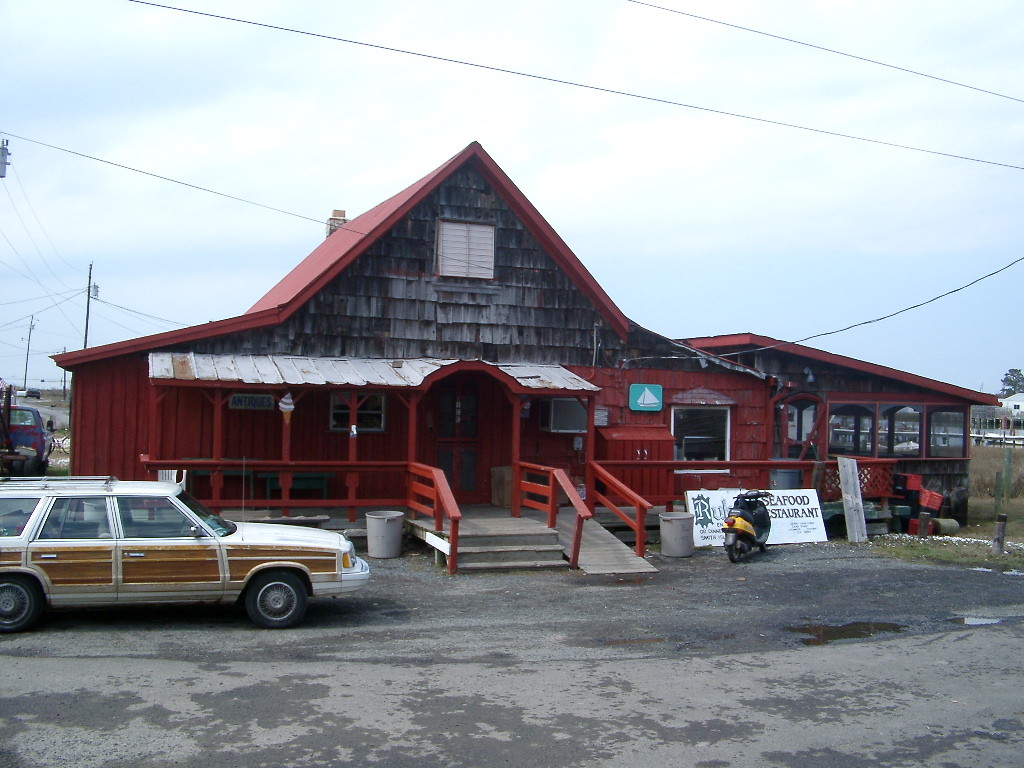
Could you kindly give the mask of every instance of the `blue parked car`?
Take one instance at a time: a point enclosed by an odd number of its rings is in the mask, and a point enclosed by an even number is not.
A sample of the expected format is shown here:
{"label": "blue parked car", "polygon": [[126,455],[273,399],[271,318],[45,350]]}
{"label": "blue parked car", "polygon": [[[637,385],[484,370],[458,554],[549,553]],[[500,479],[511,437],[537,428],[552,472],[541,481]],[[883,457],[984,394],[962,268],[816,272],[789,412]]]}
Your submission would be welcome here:
{"label": "blue parked car", "polygon": [[10,434],[13,450],[25,457],[25,461],[16,461],[11,464],[11,473],[23,476],[44,476],[47,470],[53,445],[52,423],[44,421],[37,408],[19,405],[10,407]]}

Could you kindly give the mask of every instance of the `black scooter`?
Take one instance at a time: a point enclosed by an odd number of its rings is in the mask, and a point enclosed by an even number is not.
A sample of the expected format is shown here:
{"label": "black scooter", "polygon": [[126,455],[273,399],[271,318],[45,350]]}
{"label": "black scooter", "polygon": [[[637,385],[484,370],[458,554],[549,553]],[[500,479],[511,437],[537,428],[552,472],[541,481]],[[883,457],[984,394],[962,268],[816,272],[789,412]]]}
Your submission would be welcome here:
{"label": "black scooter", "polygon": [[724,522],[723,531],[725,535],[724,547],[731,563],[737,563],[757,546],[764,553],[771,528],[771,517],[763,500],[771,497],[770,491],[755,491],[743,492],[736,497],[729,515]]}

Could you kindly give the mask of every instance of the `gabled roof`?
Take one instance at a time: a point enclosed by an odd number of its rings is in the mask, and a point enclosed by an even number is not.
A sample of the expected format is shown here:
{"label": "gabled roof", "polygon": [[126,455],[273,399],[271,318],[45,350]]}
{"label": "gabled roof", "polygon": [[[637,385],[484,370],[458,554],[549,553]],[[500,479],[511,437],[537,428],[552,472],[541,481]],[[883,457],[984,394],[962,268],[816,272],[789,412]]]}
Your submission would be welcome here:
{"label": "gabled roof", "polygon": [[470,163],[479,171],[557,264],[589,299],[611,328],[625,341],[630,323],[589,272],[540,213],[482,147],[478,142],[473,142],[441,166],[396,195],[350,221],[334,232],[243,315],[187,328],[53,356],[58,365],[66,368],[101,359],[275,325],[287,319],[354,261],[463,164]]}
{"label": "gabled roof", "polygon": [[342,226],[333,233],[250,309],[249,313],[278,308],[284,319],[297,310],[349,266],[378,239],[387,233],[458,168],[469,162],[479,171],[563,271],[567,272],[573,282],[593,303],[598,311],[624,341],[628,333],[628,321],[556,232],[478,142],[474,142],[438,168],[403,191]]}
{"label": "gabled roof", "polygon": [[693,347],[722,354],[732,351],[754,351],[760,349],[770,349],[812,360],[848,368],[863,373],[895,380],[902,383],[963,399],[977,405],[998,405],[996,396],[959,387],[906,372],[792,343],[780,341],[769,337],[748,333],[740,333],[708,337],[690,338],[683,341]]}

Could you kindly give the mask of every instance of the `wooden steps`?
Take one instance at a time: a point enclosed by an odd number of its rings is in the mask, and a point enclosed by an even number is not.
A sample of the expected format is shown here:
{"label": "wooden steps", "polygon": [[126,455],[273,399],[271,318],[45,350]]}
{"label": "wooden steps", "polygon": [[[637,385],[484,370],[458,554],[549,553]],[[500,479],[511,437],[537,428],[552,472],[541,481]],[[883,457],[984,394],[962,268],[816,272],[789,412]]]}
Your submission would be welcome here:
{"label": "wooden steps", "polygon": [[[495,571],[569,568],[556,529],[549,529],[539,521],[526,518],[481,518],[464,517],[459,528],[458,571]],[[426,541],[429,535],[448,540],[448,531],[439,532],[433,531],[432,521],[424,518],[407,521],[407,531]]]}

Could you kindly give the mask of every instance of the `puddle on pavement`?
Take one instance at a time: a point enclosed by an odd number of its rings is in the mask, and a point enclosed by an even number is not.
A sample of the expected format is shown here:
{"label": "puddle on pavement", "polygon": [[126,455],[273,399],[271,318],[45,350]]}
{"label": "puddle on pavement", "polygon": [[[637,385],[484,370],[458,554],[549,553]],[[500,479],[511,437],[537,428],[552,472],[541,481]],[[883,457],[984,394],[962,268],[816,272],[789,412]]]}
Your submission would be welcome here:
{"label": "puddle on pavement", "polygon": [[898,633],[904,631],[905,627],[894,623],[870,622],[853,622],[842,625],[808,625],[784,628],[785,631],[809,635],[809,637],[802,639],[801,643],[812,646],[823,645],[834,641],[848,639],[861,639],[884,633]]}
{"label": "puddle on pavement", "polygon": [[1001,619],[991,618],[969,617],[961,617],[948,620],[952,623],[967,626],[978,626],[995,624],[1000,623]]}

